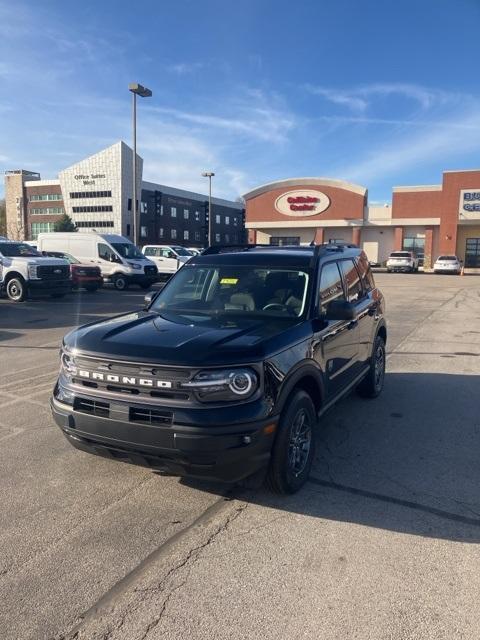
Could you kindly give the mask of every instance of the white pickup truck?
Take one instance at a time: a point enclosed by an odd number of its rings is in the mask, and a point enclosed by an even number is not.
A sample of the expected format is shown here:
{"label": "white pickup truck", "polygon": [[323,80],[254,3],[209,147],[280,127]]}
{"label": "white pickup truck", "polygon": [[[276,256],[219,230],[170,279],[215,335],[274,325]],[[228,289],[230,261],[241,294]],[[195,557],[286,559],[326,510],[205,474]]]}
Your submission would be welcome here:
{"label": "white pickup truck", "polygon": [[22,302],[31,294],[36,293],[58,298],[62,297],[71,290],[70,267],[66,260],[57,258],[48,258],[41,255],[31,246],[23,242],[11,241],[0,239],[0,293],[5,293],[9,299],[15,302]]}

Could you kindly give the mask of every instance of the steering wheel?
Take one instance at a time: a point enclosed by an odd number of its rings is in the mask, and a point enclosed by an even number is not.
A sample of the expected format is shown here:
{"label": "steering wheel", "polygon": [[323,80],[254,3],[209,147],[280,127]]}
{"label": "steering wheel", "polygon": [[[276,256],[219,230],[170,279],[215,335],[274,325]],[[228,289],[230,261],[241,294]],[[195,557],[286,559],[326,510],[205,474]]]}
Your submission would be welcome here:
{"label": "steering wheel", "polygon": [[265,306],[261,309],[264,311],[271,309],[279,309],[283,311],[287,310],[286,309],[286,306],[281,303],[270,303]]}

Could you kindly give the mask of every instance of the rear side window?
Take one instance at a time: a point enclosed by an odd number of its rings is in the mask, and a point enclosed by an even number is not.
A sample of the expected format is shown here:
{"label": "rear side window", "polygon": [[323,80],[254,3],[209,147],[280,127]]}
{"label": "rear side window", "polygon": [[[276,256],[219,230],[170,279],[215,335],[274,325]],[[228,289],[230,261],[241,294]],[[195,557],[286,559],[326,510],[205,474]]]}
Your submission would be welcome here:
{"label": "rear side window", "polygon": [[337,262],[331,262],[324,265],[321,272],[319,296],[319,302],[320,312],[325,312],[328,305],[331,301],[345,298],[341,276]]}
{"label": "rear side window", "polygon": [[149,256],[155,256],[156,254],[156,249],[153,247],[147,247],[149,248],[145,248],[144,255]]}
{"label": "rear side window", "polygon": [[340,266],[344,276],[347,287],[347,299],[351,302],[355,302],[361,298],[363,294],[362,283],[358,272],[353,260],[349,259],[340,261]]}
{"label": "rear side window", "polygon": [[366,257],[361,255],[358,260],[357,266],[364,289],[367,293],[375,288],[375,284],[371,268]]}

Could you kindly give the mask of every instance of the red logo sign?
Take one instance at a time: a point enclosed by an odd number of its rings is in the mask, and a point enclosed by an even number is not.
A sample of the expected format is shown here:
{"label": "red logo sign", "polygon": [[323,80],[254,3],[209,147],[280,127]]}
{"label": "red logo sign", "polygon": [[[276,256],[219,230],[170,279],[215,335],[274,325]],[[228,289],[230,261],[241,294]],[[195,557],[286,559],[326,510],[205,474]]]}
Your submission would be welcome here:
{"label": "red logo sign", "polygon": [[319,202],[319,198],[315,197],[307,196],[302,196],[292,197],[292,196],[287,198],[287,202],[288,202],[290,206],[290,210],[295,211],[308,211],[315,210],[315,205]]}

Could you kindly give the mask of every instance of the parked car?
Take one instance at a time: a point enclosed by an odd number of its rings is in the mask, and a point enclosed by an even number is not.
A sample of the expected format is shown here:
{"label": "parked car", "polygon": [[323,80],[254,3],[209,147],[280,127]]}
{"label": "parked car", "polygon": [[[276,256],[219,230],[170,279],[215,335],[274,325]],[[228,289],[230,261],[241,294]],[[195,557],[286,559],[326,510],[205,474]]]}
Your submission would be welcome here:
{"label": "parked car", "polygon": [[55,232],[38,234],[38,247],[40,251],[58,251],[70,254],[85,264],[94,264],[99,266],[104,281],[113,284],[117,290],[124,290],[134,283],[144,289],[149,289],[153,283],[157,281],[157,268],[154,263],[146,258],[128,238],[114,234],[99,234],[95,232]]}
{"label": "parked car", "polygon": [[81,262],[70,254],[61,252],[45,252],[44,250],[43,255],[60,258],[68,261],[70,265],[70,269],[73,288],[77,289],[84,288],[90,292],[96,292],[103,284],[103,280],[100,268],[96,266],[92,266]]}
{"label": "parked car", "polygon": [[441,255],[436,260],[433,267],[434,273],[441,273],[456,274],[458,275],[461,271],[462,265],[460,261],[457,256],[453,255]]}
{"label": "parked car", "polygon": [[15,302],[23,302],[29,295],[36,294],[49,295],[56,298],[60,298],[71,291],[72,285],[70,277],[70,268],[68,262],[62,259],[45,257],[38,253],[36,249],[25,242],[8,241],[0,241],[0,293],[5,293],[9,299]]}
{"label": "parked car", "polygon": [[202,253],[202,249],[201,249],[194,247],[187,247],[187,250],[193,255],[199,255]]}
{"label": "parked car", "polygon": [[424,264],[424,255],[423,253],[419,253],[417,254],[418,264],[418,268],[423,270]]}
{"label": "parked car", "polygon": [[142,253],[156,263],[159,274],[173,274],[181,267],[192,257],[192,253],[187,249],[183,247],[174,245],[147,245],[142,248]]}
{"label": "parked car", "polygon": [[358,247],[329,245],[310,247],[246,246],[233,251],[231,247],[212,247],[192,259],[168,281],[161,291],[147,294],[145,309],[86,325],[69,333],[63,340],[60,371],[51,402],[53,418],[71,444],[80,450],[177,474],[234,482],[255,474],[256,481],[266,473],[269,488],[281,493],[294,493],[307,481],[313,460],[317,421],[335,402],[356,388],[363,397],[373,398],[380,394],[384,385],[386,329],[383,296],[376,286],[365,255]]}
{"label": "parked car", "polygon": [[412,252],[408,251],[393,251],[390,255],[386,263],[387,271],[389,272],[414,272],[418,271],[418,260]]}

